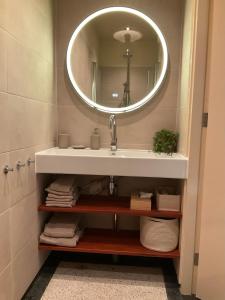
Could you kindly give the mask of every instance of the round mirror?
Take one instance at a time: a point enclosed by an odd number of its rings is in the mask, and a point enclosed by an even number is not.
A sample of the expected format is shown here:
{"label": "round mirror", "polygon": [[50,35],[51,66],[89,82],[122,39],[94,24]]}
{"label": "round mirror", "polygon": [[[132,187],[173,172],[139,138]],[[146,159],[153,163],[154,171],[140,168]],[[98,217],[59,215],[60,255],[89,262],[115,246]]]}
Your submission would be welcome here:
{"label": "round mirror", "polygon": [[161,86],[166,73],[168,61],[168,54],[165,40],[159,28],[149,17],[138,11],[130,8],[122,7],[109,7],[96,12],[86,18],[75,30],[70,40],[67,52],[67,69],[70,80],[74,88],[81,98],[90,106],[100,111],[112,114],[122,113],[132,111],[141,107],[153,98]]}

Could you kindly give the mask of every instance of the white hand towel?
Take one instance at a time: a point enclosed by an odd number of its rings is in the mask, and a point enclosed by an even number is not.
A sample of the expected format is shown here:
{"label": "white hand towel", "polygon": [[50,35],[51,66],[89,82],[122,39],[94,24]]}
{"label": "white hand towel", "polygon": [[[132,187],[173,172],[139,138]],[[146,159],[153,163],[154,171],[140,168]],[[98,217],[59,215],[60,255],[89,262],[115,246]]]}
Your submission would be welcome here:
{"label": "white hand towel", "polygon": [[53,215],[49,221],[45,226],[44,231],[44,235],[52,237],[56,237],[69,238],[73,237],[78,227],[78,224],[80,217],[76,215],[70,214],[66,214],[58,213]]}
{"label": "white hand towel", "polygon": [[62,201],[67,200],[78,199],[79,195],[78,191],[76,190],[75,190],[72,195],[57,195],[53,193],[48,193],[47,199],[48,197],[49,201],[50,199],[59,200],[64,200]]}
{"label": "white hand towel", "polygon": [[59,197],[61,198],[55,197],[50,197],[49,194],[46,198],[47,201],[52,201],[67,202],[71,202],[73,200],[73,196],[69,197]]}
{"label": "white hand towel", "polygon": [[48,198],[51,199],[49,198],[56,199],[64,199],[62,200],[66,199],[64,200],[69,200],[73,199],[73,196],[67,196],[57,195],[49,193],[48,194]]}
{"label": "white hand towel", "polygon": [[74,200],[70,202],[66,202],[50,201],[46,201],[45,204],[46,206],[53,207],[71,207],[75,206],[76,202],[76,200]]}
{"label": "white hand towel", "polygon": [[47,190],[47,192],[55,195],[68,196],[72,196],[73,194],[73,190],[69,192],[60,192],[52,189],[48,187],[48,188],[45,189],[46,192]]}
{"label": "white hand towel", "polygon": [[78,230],[75,235],[71,238],[58,238],[50,237],[46,236],[42,233],[40,237],[40,242],[45,244],[56,245],[61,246],[74,247],[76,246],[78,241],[82,234],[82,231],[80,230]]}
{"label": "white hand towel", "polygon": [[73,189],[75,182],[75,176],[71,175],[63,175],[58,178],[52,183],[50,184],[49,188],[56,191],[63,192],[71,192]]}

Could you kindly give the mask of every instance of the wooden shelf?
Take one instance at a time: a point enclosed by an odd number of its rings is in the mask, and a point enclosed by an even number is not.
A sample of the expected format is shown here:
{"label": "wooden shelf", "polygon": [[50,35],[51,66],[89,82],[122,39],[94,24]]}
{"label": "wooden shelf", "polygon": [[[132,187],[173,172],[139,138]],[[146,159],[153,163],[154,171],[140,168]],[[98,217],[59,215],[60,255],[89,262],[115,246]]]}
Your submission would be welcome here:
{"label": "wooden shelf", "polygon": [[107,196],[102,196],[82,195],[75,206],[71,208],[53,207],[48,207],[44,205],[40,205],[39,211],[58,212],[77,213],[114,213],[127,215],[138,216],[164,217],[171,218],[181,218],[182,215],[181,212],[171,211],[160,211],[155,208],[153,202],[153,207],[151,211],[139,210],[130,210],[130,197],[120,197],[114,198]]}
{"label": "wooden shelf", "polygon": [[111,254],[119,255],[138,256],[155,257],[168,258],[174,258],[179,257],[179,249],[169,252],[160,252],[149,250],[141,245],[139,239],[140,234],[139,231],[120,231],[116,232],[109,229],[86,229],[82,237],[78,243],[76,247],[68,247],[40,244],[38,249],[45,250],[61,251],[74,252],[92,253]]}

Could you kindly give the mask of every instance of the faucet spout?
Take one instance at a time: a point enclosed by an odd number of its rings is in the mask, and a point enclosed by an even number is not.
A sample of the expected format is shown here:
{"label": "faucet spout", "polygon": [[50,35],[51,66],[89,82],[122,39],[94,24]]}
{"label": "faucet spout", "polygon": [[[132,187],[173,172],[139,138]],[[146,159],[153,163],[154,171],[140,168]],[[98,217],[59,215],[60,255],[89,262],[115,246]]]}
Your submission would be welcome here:
{"label": "faucet spout", "polygon": [[109,120],[109,127],[111,130],[111,151],[116,151],[117,149],[117,140],[116,125],[116,120],[115,115],[110,115]]}

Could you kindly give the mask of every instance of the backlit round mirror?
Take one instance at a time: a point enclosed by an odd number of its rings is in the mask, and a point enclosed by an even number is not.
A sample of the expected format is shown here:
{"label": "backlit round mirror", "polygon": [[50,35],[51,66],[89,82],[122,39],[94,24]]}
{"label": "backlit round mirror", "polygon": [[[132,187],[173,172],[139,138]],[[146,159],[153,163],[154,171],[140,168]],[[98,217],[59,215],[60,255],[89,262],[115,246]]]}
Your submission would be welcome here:
{"label": "backlit round mirror", "polygon": [[149,17],[138,11],[130,8],[122,7],[109,7],[96,12],[86,18],[75,30],[70,40],[67,52],[67,68],[69,77],[73,87],[82,99],[90,106],[102,112],[118,114],[135,110],[141,107],[153,98],[160,88],[166,73],[168,62],[168,54],[165,40],[159,28]]}

